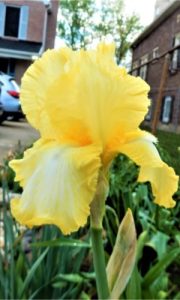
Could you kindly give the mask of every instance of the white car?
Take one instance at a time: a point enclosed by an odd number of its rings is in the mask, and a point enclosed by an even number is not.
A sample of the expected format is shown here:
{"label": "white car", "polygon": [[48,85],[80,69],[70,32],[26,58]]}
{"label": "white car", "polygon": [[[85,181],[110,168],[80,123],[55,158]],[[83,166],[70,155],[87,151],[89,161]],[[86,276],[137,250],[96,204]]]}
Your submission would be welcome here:
{"label": "white car", "polygon": [[[3,114],[3,112],[2,103],[0,101],[0,120]],[[0,98],[1,96],[1,87],[0,89]]]}
{"label": "white car", "polygon": [[14,120],[17,120],[23,116],[19,99],[20,91],[18,84],[15,82],[14,78],[2,72],[0,72],[0,86],[1,90],[0,99],[0,104],[2,107],[2,113],[0,113],[0,123],[5,120],[9,117],[13,117]]}

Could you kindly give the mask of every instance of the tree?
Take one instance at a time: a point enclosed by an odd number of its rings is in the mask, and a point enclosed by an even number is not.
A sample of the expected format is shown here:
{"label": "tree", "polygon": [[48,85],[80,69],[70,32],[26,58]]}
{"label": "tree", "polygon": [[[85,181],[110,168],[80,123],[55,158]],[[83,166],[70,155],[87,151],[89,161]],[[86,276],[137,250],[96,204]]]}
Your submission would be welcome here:
{"label": "tree", "polygon": [[135,15],[129,16],[124,16],[123,11],[124,5],[123,0],[103,0],[101,10],[101,23],[96,26],[96,31],[99,32],[99,36],[102,35],[106,37],[114,40],[116,44],[116,57],[118,65],[124,60],[129,49],[132,41],[140,30],[142,29],[139,18]]}
{"label": "tree", "polygon": [[125,58],[126,54],[130,48],[131,43],[133,39],[134,39],[136,35],[142,27],[139,22],[139,18],[135,15],[131,15],[133,16],[125,18],[123,17],[118,20],[117,33],[116,43],[117,45],[116,52],[117,62],[118,64]]}
{"label": "tree", "polygon": [[66,41],[66,44],[70,46],[74,49],[78,49],[81,47],[85,48],[93,42],[97,42],[103,38],[106,40],[114,40],[116,44],[116,56],[118,65],[124,60],[129,49],[131,42],[142,27],[140,24],[139,18],[135,15],[129,17],[123,16],[123,0],[104,0],[100,1],[90,0],[61,0],[60,3],[61,19],[58,28],[60,37]]}
{"label": "tree", "polygon": [[83,48],[87,47],[85,46],[90,43],[90,39],[92,35],[91,30],[92,32],[90,21],[93,14],[94,13],[93,0],[61,0],[60,3],[60,8],[61,18],[59,22],[58,27],[59,36],[63,39],[64,39],[67,45],[73,47],[71,48],[75,50],[83,47]]}

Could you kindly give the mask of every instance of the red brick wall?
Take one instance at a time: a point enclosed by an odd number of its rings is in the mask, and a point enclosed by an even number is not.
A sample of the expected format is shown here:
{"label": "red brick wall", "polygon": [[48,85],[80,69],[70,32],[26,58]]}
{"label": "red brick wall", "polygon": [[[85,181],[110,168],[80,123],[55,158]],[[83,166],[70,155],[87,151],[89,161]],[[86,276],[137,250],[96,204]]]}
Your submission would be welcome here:
{"label": "red brick wall", "polygon": [[30,66],[31,62],[31,61],[22,60],[18,60],[18,63],[16,64],[15,71],[15,78],[18,84],[20,85],[21,83],[22,75],[23,77],[24,73],[29,66]]}
{"label": "red brick wall", "polygon": [[52,0],[52,10],[51,14],[48,15],[47,31],[46,42],[45,48],[53,48],[54,46],[54,42],[56,33],[57,17],[59,2],[59,0]]}
{"label": "red brick wall", "polygon": [[38,1],[24,0],[0,0],[0,2],[2,2],[6,4],[7,5],[14,5],[21,6],[25,5],[29,6],[29,18],[28,29],[27,40],[31,41],[40,42],[42,41],[42,36],[44,24],[45,8],[43,2],[36,0]]}
{"label": "red brick wall", "polygon": [[148,36],[134,49],[133,50],[133,61],[138,59],[142,56],[147,53],[152,54],[152,50],[156,47],[159,47],[159,53],[161,54],[164,52],[169,50],[172,46],[173,42],[173,38],[176,33],[180,32],[180,23],[177,23],[177,15],[180,14],[180,8],[168,18],[157,28]]}
{"label": "red brick wall", "polygon": [[[177,22],[177,15],[180,14],[180,7],[168,18],[159,26],[148,36],[138,45],[133,50],[133,62],[140,59],[143,55],[148,54],[150,59],[152,59],[152,52],[154,48],[159,47],[159,55],[160,55],[169,50],[173,47],[173,39],[176,33],[180,33],[180,23]],[[179,123],[178,131],[180,131],[180,94],[178,90],[180,87],[180,70],[173,74],[168,71],[168,76],[165,87],[164,91],[163,96],[168,95],[175,97],[173,107],[173,113],[172,117],[171,124],[166,125],[159,122],[159,127],[165,129],[174,130],[178,117]],[[148,64],[147,81],[150,85],[151,89],[150,96],[153,98],[154,102],[156,101],[159,87],[161,78],[162,70],[164,59],[164,57],[159,59]],[[155,102],[153,106],[155,108]],[[177,113],[179,114],[177,117]]]}
{"label": "red brick wall", "polygon": [[38,1],[24,1],[29,7],[29,17],[28,32],[27,39],[31,41],[42,42],[44,24],[45,14],[46,11],[43,3]]}
{"label": "red brick wall", "polygon": [[[25,5],[29,6],[29,20],[28,27],[27,40],[37,42],[42,42],[43,38],[44,23],[45,19],[46,10],[45,6],[43,2],[39,0],[0,0],[0,2],[4,3],[8,5],[16,5],[20,6]],[[58,0],[53,0],[51,1],[52,5],[52,11],[48,16],[47,30],[46,37],[46,48],[53,48],[56,31],[57,14],[58,8]]]}

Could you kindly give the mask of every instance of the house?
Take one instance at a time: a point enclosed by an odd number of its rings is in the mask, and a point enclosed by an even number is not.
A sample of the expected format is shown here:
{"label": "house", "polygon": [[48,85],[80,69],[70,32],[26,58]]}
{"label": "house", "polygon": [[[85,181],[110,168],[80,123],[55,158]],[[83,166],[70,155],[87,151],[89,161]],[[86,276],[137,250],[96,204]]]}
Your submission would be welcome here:
{"label": "house", "polygon": [[46,49],[54,47],[54,43],[56,31],[56,27],[58,7],[58,0],[0,0],[0,70],[13,76],[14,76],[18,83],[20,83],[21,78],[28,66],[43,53]]}
{"label": "house", "polygon": [[180,132],[180,1],[174,1],[169,7],[162,11],[156,18],[136,39],[131,45],[133,57],[132,58],[132,63],[131,74],[142,77],[143,79],[147,81],[151,88],[149,96],[151,100],[151,106],[146,117],[146,124],[151,126],[153,133],[158,128],[164,130]]}

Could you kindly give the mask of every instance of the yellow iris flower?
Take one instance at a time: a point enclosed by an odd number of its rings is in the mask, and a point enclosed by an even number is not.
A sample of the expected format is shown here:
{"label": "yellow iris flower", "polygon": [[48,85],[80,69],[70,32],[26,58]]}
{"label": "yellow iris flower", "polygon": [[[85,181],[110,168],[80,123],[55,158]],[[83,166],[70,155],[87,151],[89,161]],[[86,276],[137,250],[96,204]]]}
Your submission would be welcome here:
{"label": "yellow iris flower", "polygon": [[22,80],[21,101],[23,110],[32,126],[40,131],[41,137],[32,148],[26,151],[22,160],[13,160],[10,165],[16,173],[16,179],[24,189],[21,198],[11,200],[11,209],[14,216],[19,222],[30,227],[43,224],[56,224],[65,235],[76,230],[85,224],[90,213],[90,205],[95,195],[99,173],[102,168],[107,170],[113,158],[119,153],[125,153],[141,167],[138,180],[142,182],[150,180],[156,203],[167,208],[175,206],[172,196],[176,190],[178,179],[173,170],[162,161],[153,143],[157,140],[149,133],[140,130],[139,126],[147,112],[149,104],[147,96],[150,87],[141,78],[128,75],[125,69],[117,67],[114,58],[114,45],[106,45],[102,43],[94,50],[87,50],[73,51],[68,48],[56,50],[49,50],[27,70]]}

